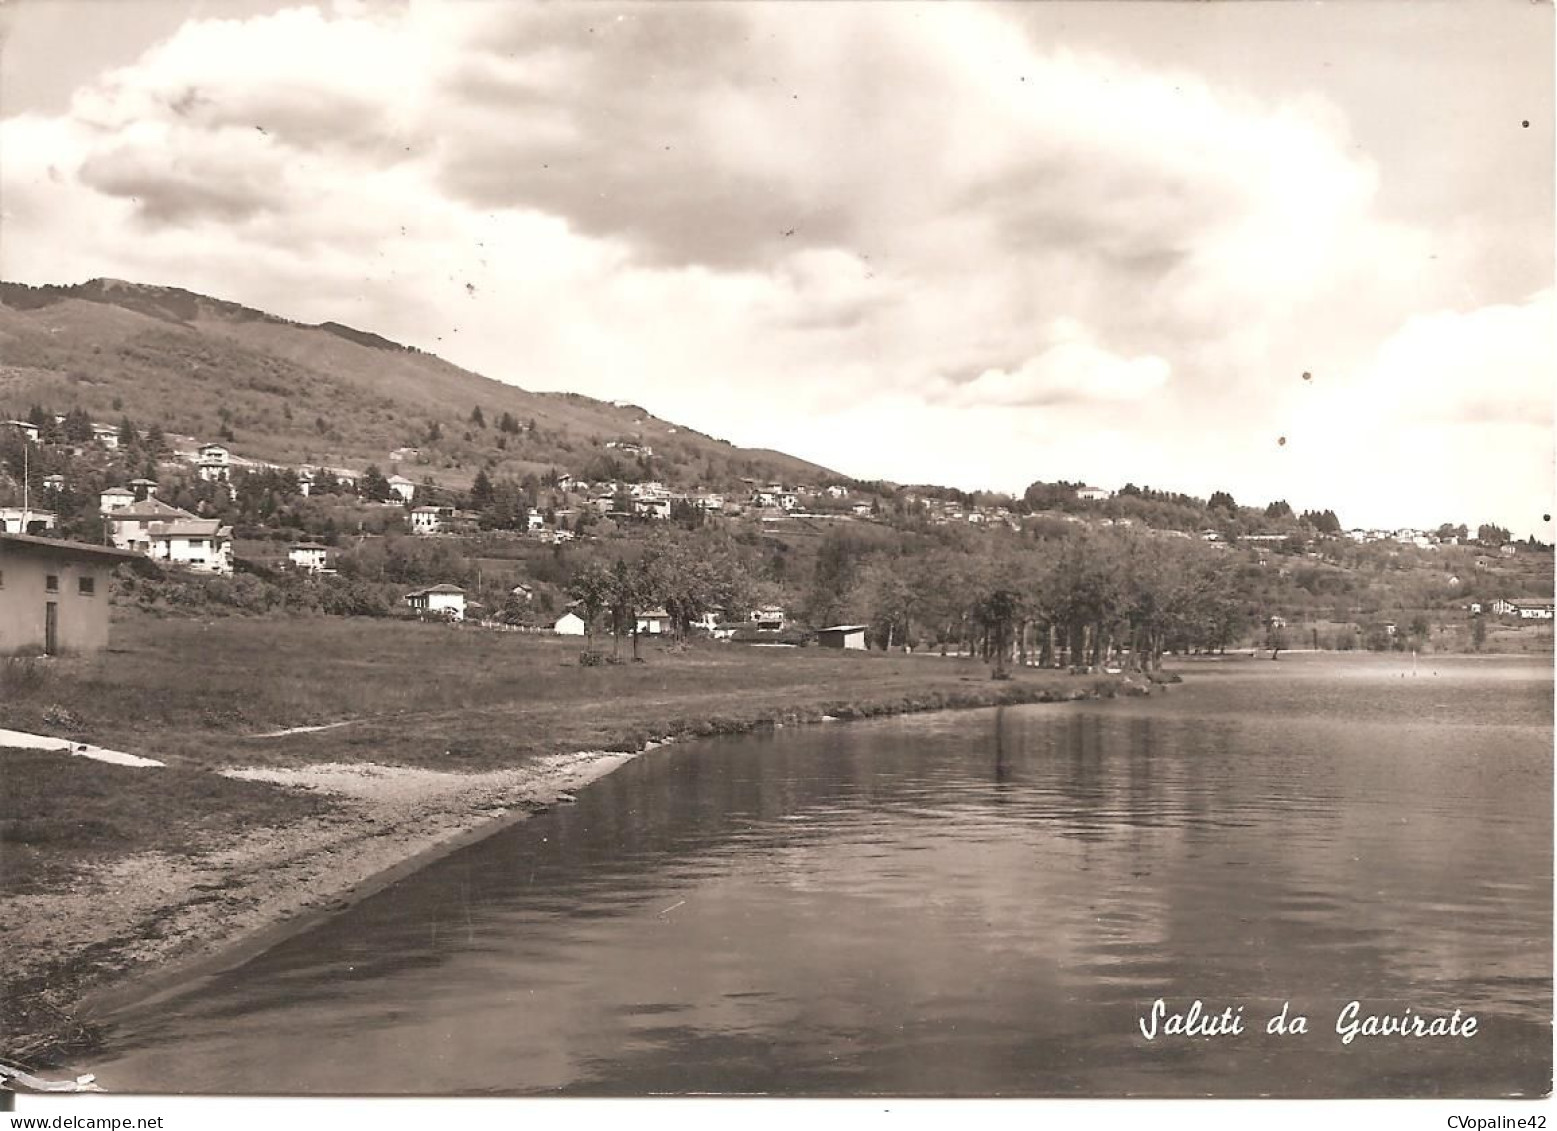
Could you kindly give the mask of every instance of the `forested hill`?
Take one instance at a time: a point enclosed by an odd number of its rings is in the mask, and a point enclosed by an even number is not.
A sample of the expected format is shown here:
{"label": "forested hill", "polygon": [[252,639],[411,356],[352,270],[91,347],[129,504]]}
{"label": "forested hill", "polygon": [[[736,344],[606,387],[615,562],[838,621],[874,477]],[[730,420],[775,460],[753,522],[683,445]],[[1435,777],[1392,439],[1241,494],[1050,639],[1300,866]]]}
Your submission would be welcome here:
{"label": "forested hill", "polygon": [[[22,416],[34,404],[82,409],[95,421],[160,427],[164,432],[224,441],[245,457],[287,463],[398,466],[407,476],[463,486],[484,466],[492,476],[538,474],[554,469],[590,479],[658,479],[675,486],[727,486],[746,480],[823,483],[839,478],[825,468],[774,451],[746,449],[654,417],[637,406],[607,403],[575,394],[532,392],[480,376],[430,354],[336,322],[311,326],[180,289],[100,279],[79,285],[39,287],[0,282],[0,417]],[[392,461],[397,449],[418,450]]]}

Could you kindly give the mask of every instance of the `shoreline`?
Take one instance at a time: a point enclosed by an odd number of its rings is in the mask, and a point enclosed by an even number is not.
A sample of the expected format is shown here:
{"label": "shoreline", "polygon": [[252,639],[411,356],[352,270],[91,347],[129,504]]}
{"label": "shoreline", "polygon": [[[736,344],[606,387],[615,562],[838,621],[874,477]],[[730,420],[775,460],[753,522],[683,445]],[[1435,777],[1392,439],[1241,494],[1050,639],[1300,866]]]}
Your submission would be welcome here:
{"label": "shoreline", "polygon": [[1075,687],[990,681],[954,691],[764,712],[748,718],[709,717],[626,750],[592,750],[543,757],[521,766],[469,773],[360,762],[229,770],[227,776],[315,790],[340,803],[330,813],[244,834],[228,846],[185,857],[152,851],[126,856],[90,870],[65,891],[5,897],[8,917],[21,925],[4,929],[5,945],[18,969],[6,973],[6,991],[24,997],[19,1031],[6,1034],[0,1058],[55,1072],[91,1055],[100,1026],[122,1011],[171,997],[339,913],[428,864],[572,798],[570,794],[668,742],[827,722],[1038,703],[1056,703],[1150,694],[1155,680],[1123,675],[1074,676]]}

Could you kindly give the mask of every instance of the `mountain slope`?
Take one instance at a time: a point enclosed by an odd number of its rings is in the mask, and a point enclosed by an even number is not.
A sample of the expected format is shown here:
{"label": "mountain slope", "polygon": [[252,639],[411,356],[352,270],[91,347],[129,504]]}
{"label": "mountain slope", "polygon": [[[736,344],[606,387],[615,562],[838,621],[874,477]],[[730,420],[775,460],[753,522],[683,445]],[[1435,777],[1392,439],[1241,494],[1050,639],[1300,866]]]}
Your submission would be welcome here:
{"label": "mountain slope", "polygon": [[[486,378],[374,334],[332,322],[313,327],[184,290],[101,279],[70,287],[36,287],[0,282],[0,417],[19,416],[35,403],[59,413],[80,406],[97,421],[116,423],[126,414],[136,424],[213,440],[227,428],[233,450],[247,457],[277,461],[389,466],[391,450],[416,447],[421,455],[398,462],[401,473],[459,486],[486,464],[498,474],[540,473],[552,468],[595,478],[659,478],[673,484],[731,488],[743,478],[821,483],[840,478],[828,469],[776,452],[743,449],[654,417],[634,406],[611,404],[574,394],[532,392]],[[607,448],[610,442],[637,442],[654,450],[649,460]],[[471,419],[478,407],[485,426]]]}

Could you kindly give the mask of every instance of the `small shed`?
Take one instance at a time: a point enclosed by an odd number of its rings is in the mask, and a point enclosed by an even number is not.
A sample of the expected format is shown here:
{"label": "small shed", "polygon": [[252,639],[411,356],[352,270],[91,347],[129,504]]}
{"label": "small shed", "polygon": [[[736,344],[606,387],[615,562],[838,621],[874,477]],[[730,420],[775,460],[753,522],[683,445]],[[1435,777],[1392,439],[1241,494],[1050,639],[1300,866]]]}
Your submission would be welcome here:
{"label": "small shed", "polygon": [[638,614],[636,621],[636,632],[641,635],[662,635],[670,632],[670,615],[665,609],[654,609]]}
{"label": "small shed", "polygon": [[557,635],[566,636],[583,636],[586,632],[586,624],[583,618],[576,613],[570,611],[563,614],[553,625],[553,630]]}
{"label": "small shed", "polygon": [[838,625],[819,629],[817,634],[819,646],[847,650],[866,650],[865,636],[868,626],[860,625]]}
{"label": "small shed", "polygon": [[89,653],[101,650],[108,643],[111,572],[118,564],[139,560],[138,555],[106,547],[21,534],[0,534],[0,656],[36,651],[46,654]]}

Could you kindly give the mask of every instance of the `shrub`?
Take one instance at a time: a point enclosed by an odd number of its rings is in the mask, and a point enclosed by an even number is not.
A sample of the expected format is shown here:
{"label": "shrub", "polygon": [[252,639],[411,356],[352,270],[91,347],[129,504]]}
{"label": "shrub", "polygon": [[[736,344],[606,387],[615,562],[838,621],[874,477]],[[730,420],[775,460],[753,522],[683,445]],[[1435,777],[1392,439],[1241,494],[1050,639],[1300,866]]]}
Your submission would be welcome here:
{"label": "shrub", "polygon": [[602,662],[603,658],[600,652],[592,650],[585,650],[580,653],[578,662],[581,667],[592,667],[599,666]]}

